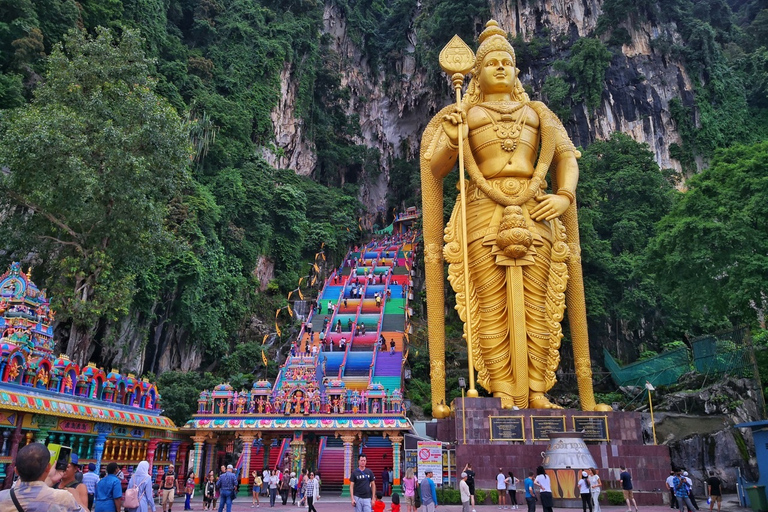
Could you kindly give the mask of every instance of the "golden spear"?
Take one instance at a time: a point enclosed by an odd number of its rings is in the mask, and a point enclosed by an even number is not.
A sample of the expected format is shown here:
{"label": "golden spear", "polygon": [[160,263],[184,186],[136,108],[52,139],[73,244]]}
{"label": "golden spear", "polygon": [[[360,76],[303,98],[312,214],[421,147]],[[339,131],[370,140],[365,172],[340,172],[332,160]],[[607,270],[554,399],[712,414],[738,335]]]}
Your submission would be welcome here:
{"label": "golden spear", "polygon": [[[460,199],[462,247],[464,291],[466,308],[465,334],[468,351],[469,388],[466,396],[477,397],[478,393],[475,387],[474,365],[472,347],[473,339],[472,326],[469,316],[469,277],[467,235],[467,224],[465,179],[462,124],[465,122],[462,114],[459,119],[458,132],[458,154]],[[451,75],[452,83],[454,88],[457,108],[461,110],[461,90],[465,75],[472,69],[475,59],[474,53],[458,35],[455,35],[441,51],[439,57],[439,63],[444,72]]]}

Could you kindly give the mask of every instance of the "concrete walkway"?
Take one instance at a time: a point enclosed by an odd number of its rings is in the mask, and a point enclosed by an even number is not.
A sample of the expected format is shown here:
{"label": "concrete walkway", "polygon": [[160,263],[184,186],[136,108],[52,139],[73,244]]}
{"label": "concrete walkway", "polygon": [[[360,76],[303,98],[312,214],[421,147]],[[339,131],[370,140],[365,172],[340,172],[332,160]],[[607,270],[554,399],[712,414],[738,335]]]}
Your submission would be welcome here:
{"label": "concrete walkway", "polygon": [[[268,498],[261,497],[261,507],[251,509],[251,497],[239,497],[234,500],[232,510],[234,512],[255,512],[265,509],[279,511],[306,511],[306,508],[300,509],[291,503],[290,497],[286,506],[278,499],[274,508],[270,508]],[[328,496],[321,496],[321,499],[314,504],[318,512],[348,512],[352,510],[350,498],[344,498]],[[726,512],[750,512],[750,509],[739,506],[737,495],[725,495],[721,511]],[[640,512],[672,512],[668,505],[639,507]],[[439,505],[436,511],[445,512],[461,512],[462,508],[460,505]],[[626,512],[626,506],[610,506],[602,505],[602,512]],[[495,505],[476,506],[477,512],[494,512],[500,509]],[[193,501],[192,507],[195,512],[203,512],[202,499],[197,497]],[[179,497],[174,504],[174,511],[183,512],[183,498]],[[701,504],[701,512],[708,512],[708,506],[704,500]],[[386,511],[390,510],[390,499],[385,497]],[[401,500],[401,512],[407,512],[405,504]],[[522,506],[517,510],[521,512],[527,512],[526,507]],[[536,512],[542,512],[540,503],[536,507]],[[580,509],[559,509],[554,510],[576,511]],[[159,505],[156,512],[161,512]],[[420,511],[424,510],[423,506]]]}

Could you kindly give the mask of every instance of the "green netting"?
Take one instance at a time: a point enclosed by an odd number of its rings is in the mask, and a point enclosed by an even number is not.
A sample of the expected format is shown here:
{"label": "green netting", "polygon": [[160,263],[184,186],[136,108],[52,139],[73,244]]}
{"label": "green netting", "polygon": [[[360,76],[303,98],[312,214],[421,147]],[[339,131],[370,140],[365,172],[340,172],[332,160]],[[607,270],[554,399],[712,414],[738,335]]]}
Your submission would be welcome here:
{"label": "green netting", "polygon": [[619,386],[643,386],[647,381],[654,385],[669,385],[676,382],[685,373],[691,369],[689,352],[687,348],[674,349],[651,359],[634,363],[621,368],[608,351],[604,348],[604,358],[605,366],[610,370],[613,381]]}
{"label": "green netting", "polygon": [[743,373],[743,370],[752,371],[750,353],[746,344],[746,329],[741,328],[721,333],[701,336],[692,340],[694,364],[697,371],[707,374],[732,373]]}

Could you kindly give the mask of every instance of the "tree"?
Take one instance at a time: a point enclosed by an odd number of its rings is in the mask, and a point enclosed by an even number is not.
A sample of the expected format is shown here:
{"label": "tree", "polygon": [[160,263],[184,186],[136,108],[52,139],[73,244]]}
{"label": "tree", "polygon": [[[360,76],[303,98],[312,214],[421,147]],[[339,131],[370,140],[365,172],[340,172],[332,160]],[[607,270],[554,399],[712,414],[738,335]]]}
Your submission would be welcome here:
{"label": "tree", "polygon": [[6,234],[7,247],[23,258],[31,251],[49,265],[58,320],[71,323],[66,353],[79,364],[85,364],[91,352],[91,342],[100,319],[115,319],[129,310],[134,292],[134,274],[151,263],[173,240],[164,225],[169,201],[187,180],[186,170],[192,155],[185,124],[168,102],[154,92],[155,82],[150,76],[150,62],[145,58],[139,34],[128,30],[118,39],[108,29],[99,29],[93,38],[80,31],[71,31],[52,53],[45,82],[37,91],[31,104],[12,113],[2,127],[0,142],[0,165],[9,170],[0,180],[2,209],[11,213],[0,226]]}
{"label": "tree", "polygon": [[671,209],[673,188],[655,162],[647,146],[636,142],[626,135],[616,131],[608,141],[598,141],[589,146],[580,162],[580,181],[578,190],[579,216],[588,311],[591,327],[604,339],[615,336],[618,348],[623,341],[634,341],[650,334],[659,315],[673,316],[673,309],[664,307],[665,300],[656,284],[646,275],[643,267],[645,248],[656,232],[656,223]]}
{"label": "tree", "polygon": [[752,323],[763,318],[768,302],[768,242],[765,235],[768,230],[768,141],[747,146],[739,145],[717,152],[710,167],[687,181],[688,191],[683,194],[670,213],[659,223],[656,236],[649,245],[649,267],[655,274],[657,282],[675,297],[682,307],[688,309],[700,319],[727,318],[733,323]]}

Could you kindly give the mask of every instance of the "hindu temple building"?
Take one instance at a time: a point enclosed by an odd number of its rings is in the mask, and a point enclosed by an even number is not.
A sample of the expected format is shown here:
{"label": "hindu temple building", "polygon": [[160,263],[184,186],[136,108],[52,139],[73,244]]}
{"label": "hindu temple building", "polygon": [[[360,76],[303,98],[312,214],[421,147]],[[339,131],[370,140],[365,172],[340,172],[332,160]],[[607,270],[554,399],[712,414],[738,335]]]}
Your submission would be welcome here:
{"label": "hindu temple building", "polygon": [[[258,381],[249,389],[235,390],[226,382],[200,394],[197,414],[181,430],[190,434],[195,446],[194,470],[197,476],[225,463],[238,462],[242,493],[252,484],[250,474],[267,468],[289,469],[298,472],[305,467],[320,473],[325,493],[337,490],[347,494],[350,475],[360,451],[366,454],[369,466],[377,476],[387,467],[392,467],[394,488],[399,488],[403,435],[413,429],[406,417],[403,396],[403,368],[407,358],[407,333],[409,329],[409,296],[416,234],[406,230],[370,243],[347,254],[343,263],[325,281],[315,306],[311,307],[290,353],[284,361],[274,382]],[[239,451],[240,455],[236,461],[231,458]]]}
{"label": "hindu temple building", "polygon": [[154,384],[130,374],[124,375],[115,370],[107,372],[90,363],[81,368],[64,355],[55,356],[53,333],[54,313],[44,290],[40,290],[21,269],[20,263],[14,263],[0,278],[0,425],[0,480],[6,488],[10,486],[13,475],[12,463],[19,448],[31,442],[54,443],[71,447],[81,464],[116,461],[123,468],[127,478],[140,460],[148,460],[157,474],[159,468],[172,464],[184,467],[190,444],[187,438],[176,433],[177,428],[169,418],[162,416],[159,393]]}

